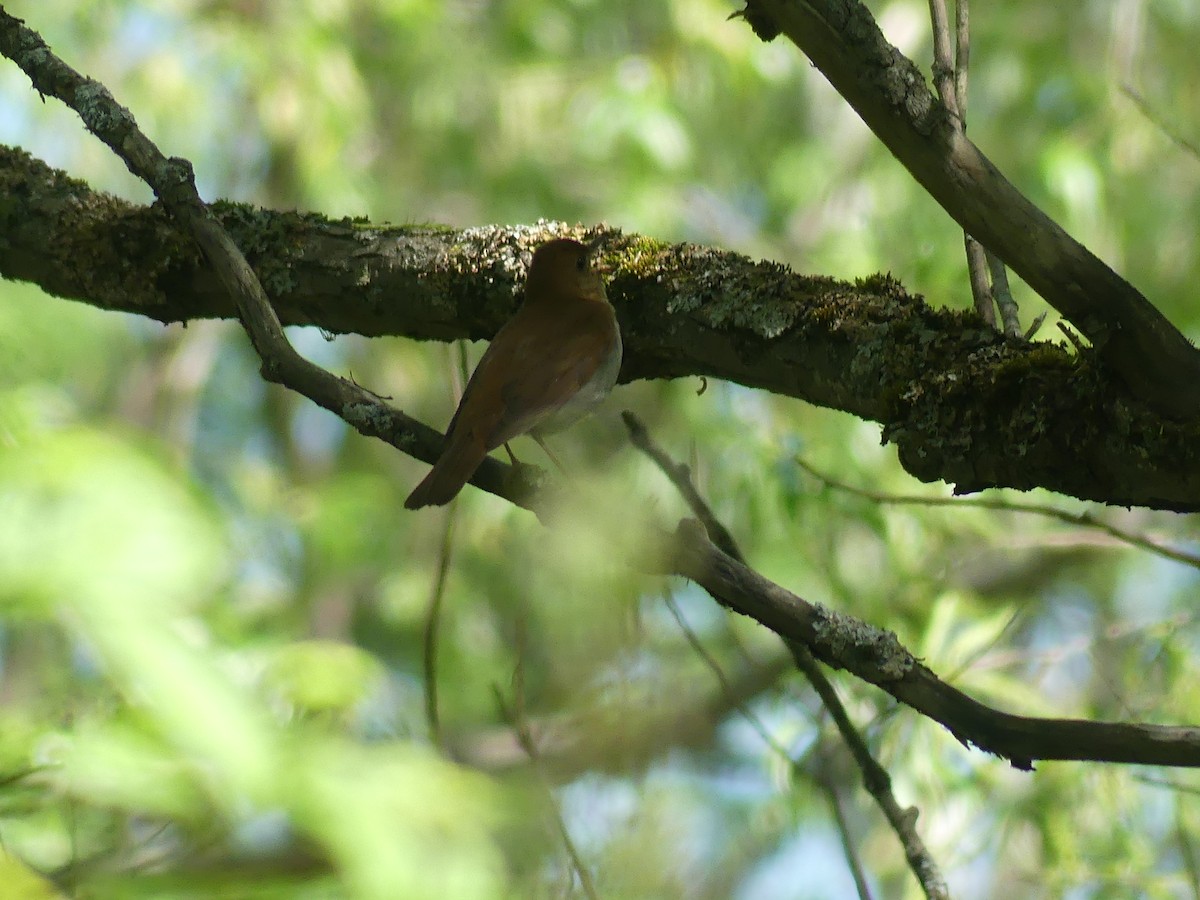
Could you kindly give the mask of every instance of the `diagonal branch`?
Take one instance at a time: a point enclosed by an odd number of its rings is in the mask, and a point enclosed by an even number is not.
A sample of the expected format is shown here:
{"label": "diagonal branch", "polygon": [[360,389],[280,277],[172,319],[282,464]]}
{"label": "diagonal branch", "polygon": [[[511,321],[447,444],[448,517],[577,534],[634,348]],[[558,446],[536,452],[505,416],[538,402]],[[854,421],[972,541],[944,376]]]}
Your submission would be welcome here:
{"label": "diagonal branch", "polygon": [[886,40],[867,8],[858,0],[753,0],[753,7],[802,50],[918,182],[969,233],[997,255],[1090,340],[1103,362],[1143,399],[1165,413],[1184,419],[1200,416],[1200,353],[1144,296],[1067,233],[1013,186],[964,134],[944,105],[933,97],[919,69]]}
{"label": "diagonal branch", "polygon": [[[829,713],[861,773],[864,787],[875,800],[899,839],[911,868],[926,896],[934,900],[945,900],[949,896],[944,877],[916,830],[916,808],[902,809],[891,789],[891,777],[885,768],[875,759],[858,729],[854,724],[831,683],[805,644],[784,639],[797,667],[811,684]],[[731,533],[716,517],[695,486],[688,466],[674,462],[651,438],[645,426],[633,413],[626,411],[622,415],[633,444],[659,466],[697,517],[706,534],[720,550],[741,565],[747,564]],[[847,848],[849,843],[835,792],[830,785],[828,790]],[[848,858],[861,892],[863,884],[855,857],[848,852]],[[720,674],[719,666],[711,665]]]}
{"label": "diagonal branch", "polygon": [[682,523],[676,533],[675,553],[664,568],[694,580],[722,604],[755,619],[786,639],[805,644],[820,661],[845,669],[888,692],[898,700],[945,726],[959,741],[1007,759],[1015,768],[1031,769],[1036,760],[1082,760],[1194,767],[1200,766],[1200,727],[1177,727],[1018,716],[990,708],[942,681],[901,645],[894,634],[808,602],[749,569],[715,546],[696,520]]}
{"label": "diagonal branch", "polygon": [[802,457],[793,457],[795,463],[827,486],[882,504],[969,507],[1000,511],[1033,514],[1069,525],[1099,531],[1127,545],[1200,570],[1200,554],[1155,540],[1148,535],[1114,525],[1089,511],[1071,512],[1049,504],[1014,502],[1002,497],[970,498],[895,494],[865,489],[840,481],[817,469]]}

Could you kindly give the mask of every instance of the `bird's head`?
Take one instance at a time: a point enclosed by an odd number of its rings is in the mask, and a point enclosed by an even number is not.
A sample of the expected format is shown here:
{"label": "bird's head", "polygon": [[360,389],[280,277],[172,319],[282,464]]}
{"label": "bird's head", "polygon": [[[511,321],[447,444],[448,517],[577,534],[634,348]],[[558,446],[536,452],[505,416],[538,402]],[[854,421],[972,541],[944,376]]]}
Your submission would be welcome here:
{"label": "bird's head", "polygon": [[535,251],[529,268],[526,285],[526,303],[560,302],[564,299],[583,299],[603,302],[607,300],[602,273],[594,265],[593,259],[596,243],[585,244],[572,239],[556,239],[540,245]]}

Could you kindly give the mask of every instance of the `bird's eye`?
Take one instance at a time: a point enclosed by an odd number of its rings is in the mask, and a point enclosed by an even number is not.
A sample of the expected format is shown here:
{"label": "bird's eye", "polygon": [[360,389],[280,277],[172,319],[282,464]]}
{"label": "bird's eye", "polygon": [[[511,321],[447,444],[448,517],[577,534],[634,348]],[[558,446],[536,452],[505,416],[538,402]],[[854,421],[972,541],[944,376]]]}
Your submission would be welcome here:
{"label": "bird's eye", "polygon": [[581,272],[588,270],[589,259],[587,255],[581,255],[577,258],[576,267]]}

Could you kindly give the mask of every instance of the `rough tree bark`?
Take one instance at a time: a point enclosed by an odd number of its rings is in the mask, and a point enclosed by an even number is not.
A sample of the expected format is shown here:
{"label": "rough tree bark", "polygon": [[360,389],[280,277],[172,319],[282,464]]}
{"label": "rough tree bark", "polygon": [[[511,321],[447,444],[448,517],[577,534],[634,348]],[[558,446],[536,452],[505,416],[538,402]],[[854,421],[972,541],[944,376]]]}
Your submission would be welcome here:
{"label": "rough tree bark", "polygon": [[[1200,428],[1163,415],[1134,394],[1090,353],[1073,355],[1056,345],[1004,337],[969,313],[934,309],[882,275],[851,283],[794,273],[784,266],[709,248],[664,243],[614,232],[604,248],[614,272],[609,290],[621,320],[627,348],[621,381],[700,375],[723,378],[880,422],[906,468],[923,481],[945,480],[965,492],[991,487],[1043,487],[1080,498],[1116,504],[1183,510],[1200,508]],[[283,213],[224,203],[213,208],[251,262],[284,323],[317,325],[329,331],[442,339],[491,337],[513,308],[522,252],[565,225],[458,230],[329,220],[317,214]],[[52,294],[168,322],[235,315],[231,304],[189,239],[156,207],[139,207],[103,194],[15,149],[0,149],[0,276],[34,282]]]}

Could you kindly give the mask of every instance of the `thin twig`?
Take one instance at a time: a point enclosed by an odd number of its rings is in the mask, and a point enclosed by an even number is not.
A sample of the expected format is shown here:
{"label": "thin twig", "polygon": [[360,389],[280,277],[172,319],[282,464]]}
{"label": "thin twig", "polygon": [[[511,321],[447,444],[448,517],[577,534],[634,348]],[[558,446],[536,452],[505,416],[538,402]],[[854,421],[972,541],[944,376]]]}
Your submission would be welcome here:
{"label": "thin twig", "polygon": [[1197,857],[1196,849],[1193,844],[1192,832],[1187,826],[1183,819],[1184,806],[1179,802],[1180,798],[1175,797],[1175,821],[1174,826],[1175,840],[1181,856],[1191,892],[1193,898],[1200,898],[1200,861]]}
{"label": "thin twig", "polygon": [[[1013,297],[1005,265],[996,254],[968,237],[968,263],[971,274],[971,282],[977,310],[980,303],[980,295],[976,287],[976,280],[987,281],[979,259],[971,253],[970,244],[974,243],[982,249],[987,272],[990,278],[988,313],[984,318],[989,324],[995,325],[993,307],[998,308],[1003,332],[1011,336],[1021,336],[1021,330],[1017,305]],[[970,45],[969,22],[969,0],[956,0],[956,44],[954,88],[959,120],[964,135],[967,127]]]}
{"label": "thin twig", "polygon": [[948,18],[945,0],[929,0],[934,57],[932,70],[934,83],[940,99],[955,122],[956,129],[963,130],[963,123],[956,90],[955,63],[952,57]]}
{"label": "thin twig", "polygon": [[[691,475],[693,467],[683,463],[676,463],[651,439],[645,426],[632,411],[623,411],[622,417],[629,433],[631,443],[651,459],[668,478],[692,511],[703,523],[712,540],[732,557],[744,562],[744,558],[732,535],[724,525],[713,513],[694,485]],[[728,638],[745,661],[751,658],[733,629],[728,628]],[[701,393],[708,386],[706,381]]]}
{"label": "thin twig", "polygon": [[[847,822],[842,811],[836,785],[829,779],[818,774],[816,780],[819,787],[826,793],[833,811],[847,863],[853,875],[861,900],[869,900],[870,895],[860,859]],[[668,608],[692,649],[711,670],[727,696],[734,697],[733,687],[720,664],[707,649],[683,616],[673,595],[666,590],[662,595]],[[734,708],[757,733],[767,746],[788,763],[794,771],[814,774],[801,767],[800,763],[769,731],[764,723],[748,706],[739,700],[734,702]]]}
{"label": "thin twig", "polygon": [[837,828],[843,848],[860,900],[871,900],[872,896],[867,878],[856,848],[851,841],[850,826],[843,809],[840,795],[836,784],[828,777],[819,777],[818,781],[827,797]]}
{"label": "thin twig", "polygon": [[671,591],[664,591],[662,595],[665,604],[692,649],[713,673],[725,695],[733,701],[734,708],[745,720],[771,750],[794,766],[798,764],[790,752],[770,733],[765,724],[742,700],[738,699],[735,689],[719,662],[703,645],[698,636],[684,617]]}
{"label": "thin twig", "polygon": [[437,557],[437,568],[431,589],[423,631],[423,665],[425,710],[431,743],[440,750],[445,750],[441,729],[438,696],[438,650],[445,588],[452,554],[458,504],[453,501],[446,511]]}
{"label": "thin twig", "polygon": [[1000,511],[1007,511],[1037,515],[1072,525],[1098,530],[1130,546],[1200,569],[1200,555],[1177,549],[1157,542],[1144,535],[1118,527],[1098,518],[1089,512],[1072,513],[1046,504],[1020,504],[997,498],[970,498],[888,494],[851,485],[827,475],[800,457],[794,457],[795,463],[828,486],[878,503],[935,506],[969,507]]}
{"label": "thin twig", "polygon": [[[519,745],[528,757],[550,808],[558,834],[585,895],[592,900],[597,900],[598,894],[589,871],[571,836],[549,782],[544,773],[539,750],[528,722],[526,699],[525,661],[528,647],[528,611],[526,599],[521,597],[516,623],[515,646],[515,663],[513,677],[514,707],[505,718],[512,726]],[[497,691],[497,699],[504,714],[501,694]]]}
{"label": "thin twig", "polygon": [[[437,558],[437,568],[428,603],[423,636],[423,663],[425,707],[431,742],[440,750],[444,750],[443,736],[441,732],[438,696],[438,669],[437,665],[443,601],[453,547],[453,539],[457,517],[458,502],[453,502],[447,507]],[[460,398],[469,374],[467,347],[465,340],[455,343],[454,364],[450,367],[454,398]]]}
{"label": "thin twig", "polygon": [[519,655],[514,674],[514,702],[511,708],[505,703],[503,693],[498,685],[493,685],[495,700],[502,719],[512,727],[518,743],[529,759],[552,816],[557,832],[584,894],[591,900],[598,900],[599,896],[591,875],[570,834],[553,792],[542,771],[540,756],[525,714],[523,661]]}
{"label": "thin twig", "polygon": [[969,234],[964,232],[964,243],[968,269],[969,282],[972,294],[973,305],[976,312],[987,325],[996,327],[995,305],[988,277],[987,253],[984,247]]}
{"label": "thin twig", "polygon": [[969,0],[956,0],[955,33],[956,37],[955,56],[955,70],[954,85],[959,117],[965,132],[967,126],[970,49],[969,28]]}
{"label": "thin twig", "polygon": [[1035,334],[1039,331],[1047,316],[1047,312],[1043,311],[1034,318],[1030,325],[1025,331],[1023,335],[1023,340],[1031,341]]}
{"label": "thin twig", "polygon": [[1079,354],[1083,354],[1087,352],[1087,347],[1083,340],[1065,321],[1060,319],[1056,323],[1057,327],[1063,332]]}
{"label": "thin twig", "polygon": [[1020,336],[1022,332],[1017,304],[1012,294],[1005,265],[996,255],[988,251],[986,257],[988,268],[991,275],[992,292],[996,305],[999,310],[1004,333],[1013,336]]}
{"label": "thin twig", "polygon": [[[831,684],[807,647],[797,641],[785,639],[785,643],[801,671],[811,683],[831,715],[862,773],[864,784],[897,834],[913,872],[927,897],[937,900],[948,897],[944,879],[915,829],[916,810],[902,811],[891,792],[889,776],[870,754],[865,742],[851,721]],[[622,414],[633,444],[656,463],[668,477],[700,521],[713,544],[733,560],[746,565],[732,534],[717,520],[692,482],[688,467],[674,462],[650,437],[646,428],[633,413],[627,411]]]}
{"label": "thin twig", "polygon": [[890,775],[875,759],[855,726],[850,719],[836,692],[807,647],[797,642],[789,642],[788,646],[800,670],[809,678],[831,716],[862,774],[864,786],[877,803],[900,840],[910,867],[929,900],[946,900],[950,895],[944,879],[916,830],[917,811],[914,806],[903,810],[892,793]]}
{"label": "thin twig", "polygon": [[[929,0],[934,58],[932,68],[935,86],[957,133],[965,135],[967,97],[969,50],[968,12],[962,2],[956,4],[954,55],[952,59],[950,29],[945,0]],[[995,258],[971,234],[964,232],[964,238],[969,280],[975,310],[986,323],[994,327],[996,323],[995,308],[999,307],[1006,332],[1009,326],[1005,317],[1006,308],[1001,302],[992,262]],[[1006,301],[1012,301],[1010,293]]]}
{"label": "thin twig", "polygon": [[689,467],[684,464],[677,464],[660,448],[653,442],[645,426],[635,414],[627,410],[621,414],[628,431],[631,443],[654,462],[673,484],[693,513],[704,525],[711,540],[727,554],[741,562],[745,560],[732,535],[714,515],[693,484]]}
{"label": "thin twig", "polygon": [[1164,788],[1176,793],[1180,793],[1192,797],[1200,797],[1200,787],[1184,784],[1176,778],[1138,773],[1133,776],[1134,780],[1146,785]]}
{"label": "thin twig", "polygon": [[1154,109],[1145,98],[1131,83],[1126,82],[1120,85],[1121,92],[1132,101],[1138,110],[1170,140],[1186,153],[1196,159],[1200,159],[1200,147],[1193,141],[1182,135],[1169,124],[1168,118]]}

